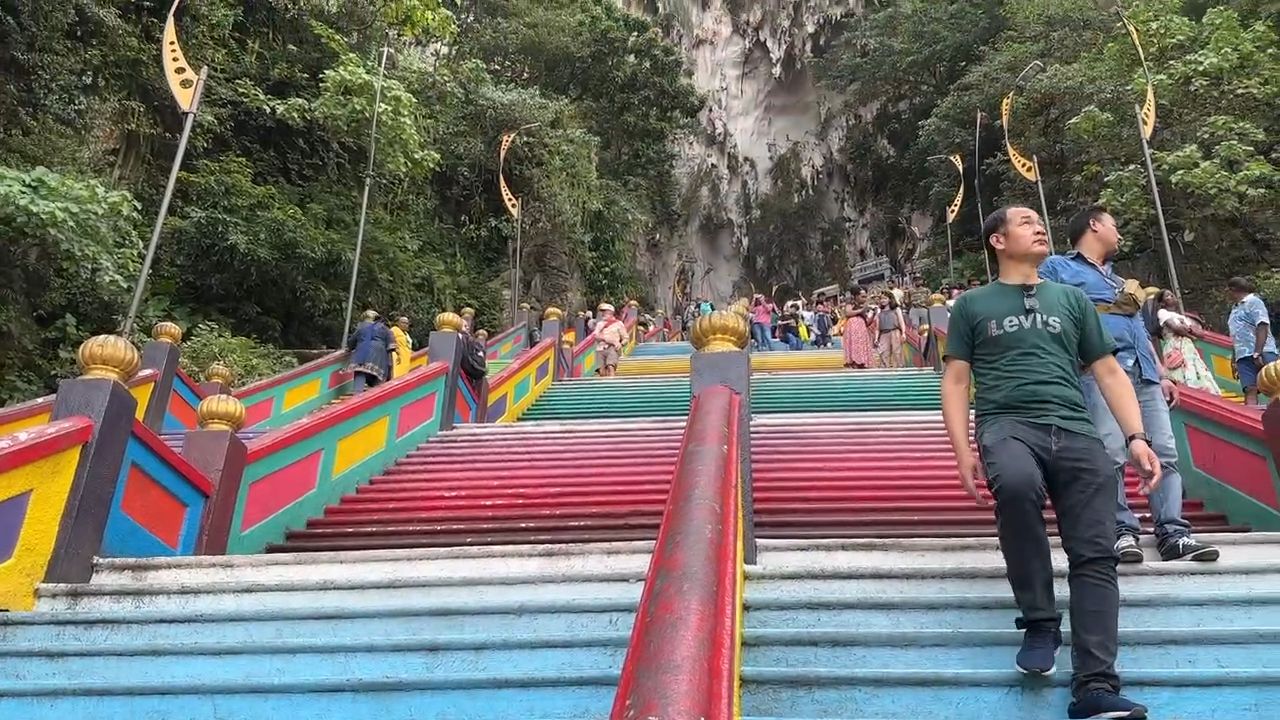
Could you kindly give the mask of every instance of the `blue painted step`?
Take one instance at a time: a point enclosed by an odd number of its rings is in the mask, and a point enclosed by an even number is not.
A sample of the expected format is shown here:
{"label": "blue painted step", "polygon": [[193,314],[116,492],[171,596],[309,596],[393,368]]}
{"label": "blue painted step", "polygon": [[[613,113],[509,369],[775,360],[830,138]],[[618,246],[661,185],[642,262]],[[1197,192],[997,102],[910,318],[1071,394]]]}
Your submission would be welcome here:
{"label": "blue painted step", "polygon": [[[998,552],[984,539],[765,542],[758,567],[748,569],[743,667],[743,716],[752,720],[901,720],[932,716],[964,720],[1003,718],[1061,719],[1069,702],[1070,636],[1052,678],[1024,678],[1012,666],[1022,633],[1013,629],[1014,609]],[[1202,536],[1222,546],[1224,555],[1219,563],[1161,563],[1149,548],[1145,566],[1121,567],[1121,649],[1118,665],[1127,695],[1151,707],[1153,718],[1189,720],[1261,720],[1276,717],[1275,704],[1280,695],[1280,534]],[[1055,548],[1056,574],[1064,575],[1065,557]],[[1059,604],[1066,608],[1066,584],[1059,578]]]}
{"label": "blue painted step", "polygon": [[38,612],[0,616],[0,716],[44,720],[84,714],[116,718],[362,718],[366,717],[488,719],[518,707],[522,717],[552,719],[604,718],[608,714],[651,548],[650,543],[613,543],[594,546],[535,546],[261,556],[99,561],[91,584],[42,586]]}

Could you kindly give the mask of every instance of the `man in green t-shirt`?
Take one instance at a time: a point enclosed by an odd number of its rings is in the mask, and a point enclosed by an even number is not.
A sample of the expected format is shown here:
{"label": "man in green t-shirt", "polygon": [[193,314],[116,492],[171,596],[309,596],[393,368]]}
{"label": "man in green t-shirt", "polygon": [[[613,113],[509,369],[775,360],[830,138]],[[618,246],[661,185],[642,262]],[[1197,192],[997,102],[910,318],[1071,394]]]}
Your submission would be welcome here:
{"label": "man in green t-shirt", "polygon": [[1147,709],[1119,695],[1120,685],[1116,670],[1119,595],[1114,537],[1114,506],[1118,483],[1108,454],[1092,426],[1079,384],[1079,367],[1089,368],[1126,437],[1132,464],[1143,478],[1142,493],[1158,484],[1160,465],[1143,430],[1139,405],[1127,375],[1112,354],[1115,345],[1086,296],[1077,288],[1041,280],[1036,269],[1050,252],[1045,229],[1036,212],[1023,206],[999,209],[984,221],[983,236],[997,258],[999,280],[964,293],[956,302],[949,318],[942,395],[944,421],[954,450],[963,487],[981,506],[988,503],[977,487],[980,466],[969,444],[969,395],[971,374],[976,384],[976,438],[987,485],[995,499],[998,534],[1010,584],[1022,616],[1015,622],[1025,635],[1015,663],[1023,674],[1052,674],[1061,641],[1061,615],[1056,610],[1053,570],[1043,510],[1046,496],[1052,500],[1069,566],[1073,672],[1069,718],[1147,718]]}

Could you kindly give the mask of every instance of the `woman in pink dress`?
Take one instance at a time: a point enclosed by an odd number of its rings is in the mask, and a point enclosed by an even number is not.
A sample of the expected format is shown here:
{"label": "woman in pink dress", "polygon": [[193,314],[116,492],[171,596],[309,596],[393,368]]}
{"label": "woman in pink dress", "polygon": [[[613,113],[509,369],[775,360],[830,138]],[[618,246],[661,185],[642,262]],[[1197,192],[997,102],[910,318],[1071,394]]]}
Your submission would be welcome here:
{"label": "woman in pink dress", "polygon": [[844,325],[842,339],[844,354],[844,367],[862,369],[870,366],[872,357],[872,342],[869,322],[875,311],[867,306],[867,292],[856,285],[851,294],[851,300],[844,306]]}

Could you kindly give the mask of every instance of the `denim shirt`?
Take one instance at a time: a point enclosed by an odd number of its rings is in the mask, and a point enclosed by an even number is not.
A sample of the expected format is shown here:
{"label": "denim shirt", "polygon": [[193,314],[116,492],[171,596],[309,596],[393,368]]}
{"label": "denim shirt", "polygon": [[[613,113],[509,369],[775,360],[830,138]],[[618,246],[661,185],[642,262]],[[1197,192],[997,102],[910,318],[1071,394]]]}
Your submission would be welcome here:
{"label": "denim shirt", "polygon": [[[1116,300],[1118,290],[1123,287],[1124,280],[1113,273],[1111,262],[1100,268],[1076,250],[1047,258],[1039,268],[1039,277],[1080,288],[1094,304],[1110,304]],[[1127,372],[1134,373],[1135,366],[1142,380],[1151,383],[1160,383],[1160,370],[1140,311],[1132,316],[1108,313],[1100,315],[1104,326],[1117,342],[1116,358]]]}

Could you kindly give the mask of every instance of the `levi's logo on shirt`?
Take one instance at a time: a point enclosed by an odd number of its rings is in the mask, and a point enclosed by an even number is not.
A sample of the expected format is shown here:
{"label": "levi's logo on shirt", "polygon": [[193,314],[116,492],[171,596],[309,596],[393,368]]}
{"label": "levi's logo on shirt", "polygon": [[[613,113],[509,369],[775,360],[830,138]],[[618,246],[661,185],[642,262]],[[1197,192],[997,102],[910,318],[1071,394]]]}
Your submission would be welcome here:
{"label": "levi's logo on shirt", "polygon": [[1056,316],[1047,316],[1038,312],[1033,314],[1010,315],[999,321],[991,319],[988,323],[988,337],[997,337],[1004,334],[1035,329],[1059,335],[1062,331],[1062,320]]}

